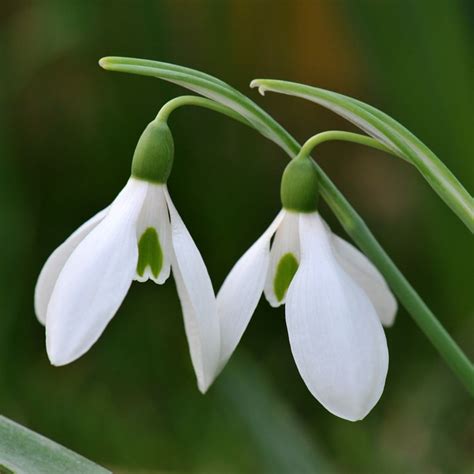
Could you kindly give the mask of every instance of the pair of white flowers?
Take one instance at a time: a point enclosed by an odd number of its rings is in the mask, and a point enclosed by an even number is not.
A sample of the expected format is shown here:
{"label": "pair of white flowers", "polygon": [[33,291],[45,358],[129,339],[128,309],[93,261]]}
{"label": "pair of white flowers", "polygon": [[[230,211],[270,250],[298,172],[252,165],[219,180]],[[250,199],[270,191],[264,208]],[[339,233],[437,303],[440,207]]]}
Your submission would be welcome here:
{"label": "pair of white flowers", "polygon": [[387,345],[382,325],[392,325],[397,305],[382,276],[366,257],[354,247],[331,232],[313,205],[318,191],[300,179],[301,167],[291,165],[286,169],[297,168],[296,172],[285,172],[282,184],[282,210],[264,233],[234,266],[216,297],[203,259],[171,200],[165,183],[171,169],[173,151],[171,135],[166,126],[152,122],[141,137],[135,153],[131,178],[112,204],[81,226],[49,257],[40,274],[35,292],[35,308],[38,319],[46,326],[46,342],[49,359],[53,365],[64,365],[82,356],[95,343],[119,308],[134,280],[164,283],[172,270],[181,303],[191,358],[200,391],[205,392],[233,353],[263,293],[273,307],[285,304],[287,326],[292,353],[301,376],[312,394],[333,414],[349,420],[363,419],[381,397],[388,368]]}

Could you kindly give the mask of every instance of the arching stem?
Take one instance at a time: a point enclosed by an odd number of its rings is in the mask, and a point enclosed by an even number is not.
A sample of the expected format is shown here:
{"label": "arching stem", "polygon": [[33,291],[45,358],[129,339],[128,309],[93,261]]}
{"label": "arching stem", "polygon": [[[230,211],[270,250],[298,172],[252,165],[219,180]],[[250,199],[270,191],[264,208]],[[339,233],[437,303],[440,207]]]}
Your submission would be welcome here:
{"label": "arching stem", "polygon": [[403,158],[403,157],[394,153],[395,152],[380,142],[368,136],[350,132],[340,131],[326,131],[316,134],[307,140],[300,149],[299,156],[307,156],[309,157],[313,149],[320,144],[329,141],[343,141],[355,143],[363,145],[380,150],[397,157]]}
{"label": "arching stem", "polygon": [[163,105],[163,106],[158,113],[156,119],[167,121],[171,113],[178,108],[184,106],[196,106],[206,108],[218,112],[242,123],[248,126],[252,126],[244,117],[233,110],[214,101],[203,97],[190,95],[184,95],[172,99]]}

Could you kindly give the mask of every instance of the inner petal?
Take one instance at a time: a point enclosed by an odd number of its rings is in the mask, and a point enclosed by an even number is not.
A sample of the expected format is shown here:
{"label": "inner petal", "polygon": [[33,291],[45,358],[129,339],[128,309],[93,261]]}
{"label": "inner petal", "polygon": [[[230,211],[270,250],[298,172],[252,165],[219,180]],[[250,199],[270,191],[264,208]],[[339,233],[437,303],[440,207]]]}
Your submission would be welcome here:
{"label": "inner petal", "polygon": [[266,298],[272,307],[277,307],[284,304],[288,288],[298,267],[300,256],[300,248],[298,234],[298,213],[290,212],[287,211],[283,220],[277,230],[272,244],[270,256],[270,263],[264,291]]}
{"label": "inner petal", "polygon": [[170,260],[172,252],[171,245],[171,227],[167,204],[164,195],[164,185],[158,185],[149,183],[147,194],[140,216],[137,227],[138,256],[135,279],[140,282],[144,282],[150,279],[159,284],[163,284],[169,276],[170,272]]}

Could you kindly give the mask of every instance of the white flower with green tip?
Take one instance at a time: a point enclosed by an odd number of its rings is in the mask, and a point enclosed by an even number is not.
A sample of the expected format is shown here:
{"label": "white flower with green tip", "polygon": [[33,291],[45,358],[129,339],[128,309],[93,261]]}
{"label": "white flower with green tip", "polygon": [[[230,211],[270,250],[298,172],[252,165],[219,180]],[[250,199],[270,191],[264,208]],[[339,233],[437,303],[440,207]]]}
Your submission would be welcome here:
{"label": "white flower with green tip", "polygon": [[217,373],[220,347],[220,338],[215,297],[210,277],[200,254],[171,200],[166,183],[171,170],[173,155],[173,139],[166,123],[154,121],[146,128],[137,145],[132,166],[132,176],[112,204],[84,224],[53,252],[42,269],[35,290],[35,310],[38,318],[46,327],[46,340],[48,356],[53,365],[68,364],[83,355],[95,343],[119,308],[134,280],[142,282],[150,279],[159,284],[164,284],[172,269],[181,303],[192,362],[196,373],[199,389],[205,393]]}
{"label": "white flower with green tip", "polygon": [[388,349],[382,325],[392,325],[397,308],[396,301],[378,270],[363,254],[350,244],[332,233],[317,211],[317,173],[311,160],[299,157],[289,164],[282,178],[282,198],[283,208],[271,225],[240,259],[230,272],[217,296],[218,313],[221,327],[221,367],[228,361],[246,328],[263,292],[270,304],[275,307],[285,303],[286,321],[292,353],[301,376],[314,397],[327,409],[335,415],[353,421],[364,418],[378,401],[383,391],[388,367]]}

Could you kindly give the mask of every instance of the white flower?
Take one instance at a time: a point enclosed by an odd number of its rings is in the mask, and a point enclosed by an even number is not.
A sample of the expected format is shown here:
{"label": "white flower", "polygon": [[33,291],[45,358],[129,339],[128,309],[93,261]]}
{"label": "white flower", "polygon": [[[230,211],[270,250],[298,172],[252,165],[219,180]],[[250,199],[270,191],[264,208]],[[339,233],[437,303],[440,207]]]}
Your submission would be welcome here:
{"label": "white flower", "polygon": [[97,214],[78,229],[49,257],[40,274],[35,291],[35,310],[38,318],[46,327],[47,352],[52,364],[63,365],[71,362],[83,355],[95,343],[119,308],[127,293],[133,280],[144,281],[151,279],[160,285],[166,281],[172,269],[181,303],[192,362],[196,373],[199,389],[204,393],[215,378],[218,363],[220,339],[215,296],[207,270],[198,250],[174,206],[169,195],[166,184],[156,184],[132,177],[110,206]]}
{"label": "white flower", "polygon": [[[227,362],[245,330],[263,292],[272,306],[278,306],[286,302],[286,321],[292,353],[301,376],[314,397],[328,410],[339,417],[354,421],[364,418],[377,402],[383,390],[388,367],[388,349],[382,325],[393,324],[397,304],[383,278],[371,262],[352,245],[333,234],[317,212],[296,212],[282,210],[267,230],[241,258],[230,272],[217,296],[217,303],[221,329],[221,367]],[[274,238],[270,251],[270,241],[274,234]]]}

